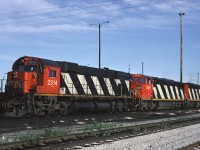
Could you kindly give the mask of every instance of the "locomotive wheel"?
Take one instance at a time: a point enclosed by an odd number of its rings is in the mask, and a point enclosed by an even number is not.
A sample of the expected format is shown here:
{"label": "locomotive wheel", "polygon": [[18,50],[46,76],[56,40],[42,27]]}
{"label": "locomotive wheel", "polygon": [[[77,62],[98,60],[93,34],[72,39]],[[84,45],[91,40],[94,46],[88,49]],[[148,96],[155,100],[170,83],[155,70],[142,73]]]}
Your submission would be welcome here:
{"label": "locomotive wheel", "polygon": [[124,104],[122,102],[118,102],[116,108],[117,106],[117,111],[121,113],[124,111]]}
{"label": "locomotive wheel", "polygon": [[44,114],[43,110],[41,109],[43,108],[35,108],[35,115],[38,116],[43,116]]}
{"label": "locomotive wheel", "polygon": [[71,107],[70,102],[60,102],[59,111],[60,114],[64,116],[69,114],[71,111],[70,112],[71,108],[70,110]]}
{"label": "locomotive wheel", "polygon": [[121,114],[123,111],[123,107],[118,107],[118,110]]}
{"label": "locomotive wheel", "polygon": [[35,102],[35,108],[34,109],[36,117],[37,116],[41,116],[45,115],[45,112],[43,111],[44,109],[43,110],[44,107],[42,102],[37,102],[39,101]]}
{"label": "locomotive wheel", "polygon": [[55,113],[55,108],[54,107],[50,107],[48,110],[48,114],[49,116],[53,116]]}
{"label": "locomotive wheel", "polygon": [[69,114],[68,110],[68,106],[64,107],[65,106],[61,106],[60,110],[60,114],[65,116],[65,115]]}
{"label": "locomotive wheel", "polygon": [[111,109],[111,113],[112,111],[113,113],[116,112],[116,105],[115,107],[116,103],[114,102],[112,102],[111,107],[112,105]]}

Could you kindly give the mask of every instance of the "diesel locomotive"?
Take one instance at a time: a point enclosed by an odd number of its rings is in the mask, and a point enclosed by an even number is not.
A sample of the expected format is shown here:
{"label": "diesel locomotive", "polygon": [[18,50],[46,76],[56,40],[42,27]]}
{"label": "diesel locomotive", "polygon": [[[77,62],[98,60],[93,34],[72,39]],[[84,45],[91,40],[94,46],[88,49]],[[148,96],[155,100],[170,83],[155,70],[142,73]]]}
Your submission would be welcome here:
{"label": "diesel locomotive", "polygon": [[99,69],[86,66],[82,66],[74,63],[63,61],[56,61],[28,56],[24,56],[15,61],[12,67],[12,71],[7,73],[7,82],[5,88],[5,92],[0,92],[0,116],[30,116],[35,115],[39,116],[46,115],[50,116],[55,114],[66,115],[76,112],[119,112],[139,110],[172,109],[198,107],[200,102],[200,86],[195,84],[187,83],[182,83],[171,80],[138,74],[132,74],[114,70],[111,70],[107,68]]}
{"label": "diesel locomotive", "polygon": [[0,100],[1,105],[0,107],[1,115],[6,116],[42,115],[51,115],[58,113],[62,115],[66,115],[73,112],[85,112],[83,111],[96,112],[118,111],[120,112],[128,110],[132,106],[133,98],[130,89],[131,75],[128,73],[106,69],[108,68],[100,69],[79,65],[75,63],[48,60],[34,57],[24,56],[15,61],[12,68],[12,71],[7,73],[7,83],[5,89],[5,93],[1,93]]}
{"label": "diesel locomotive", "polygon": [[200,85],[189,83],[183,83],[163,78],[154,77],[138,74],[132,74],[132,78],[131,87],[130,87],[134,92],[133,96],[134,96],[136,100],[140,100],[140,106],[143,108],[140,108],[144,110],[161,109],[173,109],[192,108],[196,108],[200,106]]}

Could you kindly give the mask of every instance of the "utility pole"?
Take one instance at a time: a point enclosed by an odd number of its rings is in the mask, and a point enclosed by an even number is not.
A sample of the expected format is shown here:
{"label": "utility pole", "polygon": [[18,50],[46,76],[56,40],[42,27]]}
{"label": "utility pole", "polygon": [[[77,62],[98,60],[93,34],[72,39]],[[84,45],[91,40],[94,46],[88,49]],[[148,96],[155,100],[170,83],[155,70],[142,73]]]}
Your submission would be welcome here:
{"label": "utility pole", "polygon": [[186,14],[181,11],[179,14],[180,18],[180,81],[182,84],[182,52],[183,54],[182,49],[182,16]]}
{"label": "utility pole", "polygon": [[198,71],[197,78],[197,84],[199,84],[199,73]]}
{"label": "utility pole", "polygon": [[99,22],[99,70],[101,67],[101,24]]}
{"label": "utility pole", "polygon": [[98,24],[88,24],[91,26],[96,25],[94,26],[98,26],[99,30],[99,70],[101,67],[101,26],[106,23],[109,23],[109,21],[105,21],[107,22],[103,22]]}
{"label": "utility pole", "polygon": [[142,61],[142,76],[144,72],[144,63]]}

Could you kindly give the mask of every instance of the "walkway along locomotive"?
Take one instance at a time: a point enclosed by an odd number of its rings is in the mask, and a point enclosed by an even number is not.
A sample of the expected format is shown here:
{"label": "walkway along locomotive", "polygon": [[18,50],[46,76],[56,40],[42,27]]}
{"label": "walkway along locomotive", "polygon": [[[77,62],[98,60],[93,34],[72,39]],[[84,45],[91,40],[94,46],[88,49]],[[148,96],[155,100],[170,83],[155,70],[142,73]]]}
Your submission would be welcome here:
{"label": "walkway along locomotive", "polygon": [[185,83],[181,83],[171,80],[159,78],[136,74],[132,74],[108,69],[109,68],[100,69],[79,65],[75,63],[49,60],[35,57],[24,56],[15,61],[12,68],[12,71],[8,72],[7,77],[7,83],[5,87],[5,92],[0,93],[0,112],[1,116],[16,116],[39,115],[51,115],[58,113],[62,115],[66,115],[73,112],[118,112],[138,110],[167,109],[172,108],[179,108],[198,107],[200,100],[200,86],[195,84]]}

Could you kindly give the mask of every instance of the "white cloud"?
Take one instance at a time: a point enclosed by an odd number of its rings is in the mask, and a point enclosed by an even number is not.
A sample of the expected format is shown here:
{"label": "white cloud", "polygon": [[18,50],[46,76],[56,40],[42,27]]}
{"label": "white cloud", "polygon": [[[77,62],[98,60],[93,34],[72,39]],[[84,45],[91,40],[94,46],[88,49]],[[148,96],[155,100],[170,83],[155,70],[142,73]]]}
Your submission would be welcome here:
{"label": "white cloud", "polygon": [[174,7],[170,5],[172,4],[164,3],[159,3],[161,4],[152,5],[154,8],[162,11],[169,11],[174,10],[172,8]]}
{"label": "white cloud", "polygon": [[[71,1],[68,5],[72,7],[68,7],[60,8],[56,5],[48,2],[44,0],[9,0],[2,0],[2,4],[0,5],[0,9],[5,12],[13,11],[30,10],[43,9],[50,12],[61,12],[59,13],[45,14],[41,16],[36,16],[28,18],[30,20],[36,20],[34,21],[25,23],[19,22],[27,19],[22,19],[23,20],[15,19],[11,18],[8,22],[17,22],[19,23],[13,23],[1,25],[0,31],[4,33],[6,32],[11,33],[11,32],[26,33],[45,33],[56,32],[81,31],[88,30],[88,23],[96,23],[107,20],[110,20],[111,22],[109,26],[113,27],[109,29],[115,29],[120,27],[129,26],[130,28],[141,27],[159,29],[171,28],[171,26],[177,21],[168,16],[179,12],[180,9],[184,7],[184,10],[193,11],[198,8],[193,9],[195,6],[195,4],[189,1],[182,1],[178,0],[176,1],[168,0],[161,3],[160,1],[154,2],[150,1],[132,0],[125,0],[121,3],[113,1],[114,2],[109,2],[95,3],[91,4],[87,3],[79,5],[80,1]],[[49,17],[56,17],[51,19],[45,19]],[[190,22],[192,22],[193,17],[190,17]],[[134,8],[125,9],[131,6]],[[45,9],[48,8],[54,8],[56,9]],[[41,21],[37,21],[38,18]],[[153,5],[151,4],[156,3]]]}
{"label": "white cloud", "polygon": [[72,31],[77,31],[88,30],[88,27],[84,26],[79,24],[80,25],[70,24],[60,24],[56,25],[46,25],[37,27],[33,26],[21,26],[17,27],[13,26],[7,26],[3,28],[5,29],[0,29],[1,32],[6,32],[15,33],[13,32],[22,33],[36,33],[40,32],[43,33],[58,32],[67,31],[65,32]]}
{"label": "white cloud", "polygon": [[1,9],[1,14],[4,13],[13,12],[26,11],[38,9],[40,9],[51,8],[56,7],[50,3],[46,2],[48,1],[42,0],[1,0],[0,11]]}

